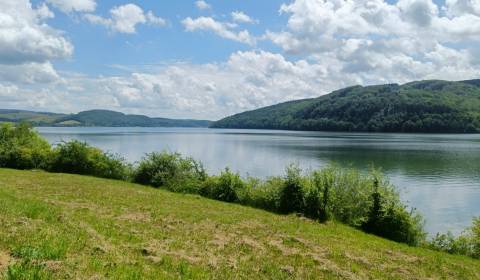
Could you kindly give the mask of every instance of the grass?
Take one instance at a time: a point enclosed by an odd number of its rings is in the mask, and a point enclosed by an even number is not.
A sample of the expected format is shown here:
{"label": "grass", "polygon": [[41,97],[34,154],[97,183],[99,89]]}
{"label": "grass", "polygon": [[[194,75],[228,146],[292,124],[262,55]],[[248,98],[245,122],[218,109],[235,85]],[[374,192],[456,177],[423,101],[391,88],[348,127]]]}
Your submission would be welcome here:
{"label": "grass", "polygon": [[404,245],[382,239],[337,223],[320,224],[294,215],[282,216],[238,205],[205,199],[195,195],[183,195],[119,181],[100,179],[84,176],[0,169],[0,275],[8,279],[172,279],[378,279],[480,279],[480,261]]}

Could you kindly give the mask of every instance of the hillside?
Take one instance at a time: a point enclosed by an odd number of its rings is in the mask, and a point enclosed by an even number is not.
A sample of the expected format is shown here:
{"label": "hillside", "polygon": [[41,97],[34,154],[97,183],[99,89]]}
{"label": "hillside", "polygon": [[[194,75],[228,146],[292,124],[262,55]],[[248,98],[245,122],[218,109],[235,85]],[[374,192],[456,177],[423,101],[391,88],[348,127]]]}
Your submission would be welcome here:
{"label": "hillside", "polygon": [[60,114],[44,112],[37,112],[21,110],[5,109],[0,109],[0,122],[18,122],[25,121],[30,122],[36,125],[45,125],[55,123],[57,120],[66,116],[68,116],[64,114]]}
{"label": "hillside", "polygon": [[0,168],[0,275],[14,279],[143,279],[208,279],[406,279],[480,279],[480,261],[407,246],[372,236],[342,225],[333,223],[322,224],[294,216],[282,216],[246,207],[206,199],[193,195],[184,195],[122,182],[75,175],[54,174],[37,171],[18,171]]}
{"label": "hillside", "polygon": [[130,127],[134,126],[143,127],[208,127],[211,121],[201,120],[178,119],[156,118],[152,118],[142,115],[129,115],[118,112],[106,110],[93,110],[85,111],[75,114],[60,114],[40,112],[35,112],[19,110],[0,110],[0,122],[22,122],[20,121],[30,122],[36,126],[89,126],[112,127]]}
{"label": "hillside", "polygon": [[454,82],[435,80],[408,83],[403,85],[393,84],[362,87],[356,86],[339,90],[317,98],[293,101],[242,113],[225,118],[212,124],[215,128],[243,128],[333,131],[410,132],[452,132],[463,133],[480,132],[480,80],[473,80]]}

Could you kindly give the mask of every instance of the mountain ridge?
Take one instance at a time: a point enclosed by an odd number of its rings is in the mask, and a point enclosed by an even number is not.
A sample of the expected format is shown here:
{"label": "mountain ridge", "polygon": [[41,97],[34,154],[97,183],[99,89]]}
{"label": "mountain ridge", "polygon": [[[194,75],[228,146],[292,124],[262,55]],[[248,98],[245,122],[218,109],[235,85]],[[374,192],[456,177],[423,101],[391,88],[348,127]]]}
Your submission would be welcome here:
{"label": "mountain ridge", "polygon": [[74,114],[66,114],[46,112],[38,112],[25,110],[9,109],[0,109],[0,122],[29,122],[36,126],[65,126],[69,127],[76,126],[94,126],[105,127],[109,126],[116,127],[124,126],[153,127],[208,127],[211,121],[207,120],[183,119],[175,119],[155,117],[149,117],[144,115],[126,114],[112,110],[96,109],[84,111]]}
{"label": "mountain ridge", "polygon": [[212,123],[211,127],[218,128],[275,129],[325,131],[385,132],[463,133],[475,133],[480,132],[480,79],[453,82],[438,80],[415,81],[401,85],[397,84],[392,84],[365,86],[353,86],[334,91],[328,94],[313,98],[289,101],[233,115]]}

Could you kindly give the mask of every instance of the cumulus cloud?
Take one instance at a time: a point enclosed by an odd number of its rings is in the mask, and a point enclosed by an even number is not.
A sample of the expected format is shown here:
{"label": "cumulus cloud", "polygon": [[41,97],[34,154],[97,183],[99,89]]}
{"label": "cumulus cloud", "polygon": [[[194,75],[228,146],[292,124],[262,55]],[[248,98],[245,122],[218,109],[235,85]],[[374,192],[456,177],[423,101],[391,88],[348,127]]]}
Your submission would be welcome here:
{"label": "cumulus cloud", "polygon": [[[480,77],[480,21],[478,0],[447,0],[442,7],[430,0],[399,0],[395,2],[380,0],[295,0],[281,6],[280,12],[287,20],[286,26],[266,31],[262,39],[271,41],[284,52],[276,53],[262,50],[234,52],[223,62],[201,64],[185,63],[172,63],[133,70],[127,66],[126,75],[94,77],[69,73],[56,73],[50,61],[67,57],[74,51],[72,45],[57,31],[48,26],[44,20],[55,15],[44,5],[33,8],[28,1],[6,0],[0,13],[0,100],[2,106],[68,112],[97,108],[104,108],[156,116],[217,119],[235,113],[294,99],[315,97],[339,88],[357,84],[400,83],[423,79],[437,79],[458,80]],[[235,11],[228,20],[220,21],[212,17],[185,18],[182,23],[187,32],[208,31],[226,39],[254,46],[258,39],[238,26],[255,19]],[[84,15],[89,21],[106,26],[114,32],[134,33],[139,24],[165,25],[165,20],[132,4],[112,8],[107,18],[90,14]]]}
{"label": "cumulus cloud", "polygon": [[206,31],[210,31],[214,33],[223,38],[239,42],[250,45],[255,45],[255,38],[246,30],[236,31],[232,28],[236,27],[236,25],[228,23],[222,22],[217,21],[211,17],[200,17],[193,19],[188,17],[181,21],[184,26],[186,31],[192,32],[201,30]]}
{"label": "cumulus cloud", "polygon": [[0,65],[0,81],[8,81],[14,83],[35,84],[42,83],[40,84],[55,82],[60,78],[50,62],[40,63],[36,63],[32,62],[18,65]]}
{"label": "cumulus cloud", "polygon": [[129,4],[113,7],[110,11],[110,17],[106,18],[96,15],[91,14],[87,14],[83,17],[93,24],[103,25],[115,32],[124,33],[135,33],[137,25],[142,24],[149,24],[157,26],[162,26],[166,25],[166,20],[160,17],[155,16],[153,12],[149,11],[145,13],[142,8],[134,4]]}
{"label": "cumulus cloud", "polygon": [[59,78],[50,61],[56,59],[63,59],[71,56],[73,52],[73,46],[68,40],[64,38],[61,32],[50,27],[44,20],[54,17],[53,12],[44,4],[34,8],[28,0],[3,0],[0,12],[0,81],[11,83],[43,83],[54,82]]}
{"label": "cumulus cloud", "polygon": [[448,15],[452,17],[459,16],[467,14],[473,14],[479,16],[480,16],[480,0],[446,0],[446,5],[445,9],[446,9]]}
{"label": "cumulus cloud", "polygon": [[210,5],[206,2],[202,0],[198,1],[196,1],[195,4],[198,9],[202,10],[206,10],[211,9],[211,5]]}
{"label": "cumulus cloud", "polygon": [[[292,62],[287,60],[281,55],[263,51],[234,52],[226,62],[201,64],[177,63],[147,72],[139,71],[123,76],[104,77],[64,76],[62,82],[43,87],[43,91],[51,94],[35,95],[36,104],[47,104],[38,109],[67,112],[96,108],[110,108],[132,113],[142,113],[154,116],[185,117],[216,119],[234,113],[288,100],[314,96],[335,88],[338,82],[327,79],[328,65],[314,65],[302,60]],[[53,97],[59,98],[61,102],[51,103]],[[14,101],[10,103],[5,102],[9,107],[14,106]],[[31,93],[23,93],[26,97],[31,98]],[[319,92],[320,84],[323,89]]]}
{"label": "cumulus cloud", "polygon": [[480,40],[480,17],[475,15],[474,5],[477,0],[448,0],[445,7],[440,7],[431,0],[400,0],[395,3],[391,3],[381,0],[359,1],[348,0],[342,1],[308,0],[297,0],[281,6],[280,12],[289,18],[285,29],[277,32],[267,31],[264,37],[281,47],[286,52],[306,56],[317,63],[328,61],[340,66],[342,72],[361,84],[388,82],[404,82],[417,79],[436,78],[457,79],[478,77],[480,73],[473,63],[475,59],[471,49],[461,48],[461,44],[476,43]]}
{"label": "cumulus cloud", "polygon": [[0,12],[0,63],[7,64],[19,64],[27,62],[44,62],[48,60],[53,59],[69,57],[73,51],[73,46],[56,30],[43,23],[44,19],[54,15],[44,5],[37,9],[33,8],[28,0],[4,0]]}
{"label": "cumulus cloud", "polygon": [[96,3],[95,0],[47,0],[47,3],[51,4],[51,5],[65,13],[80,12],[91,12],[95,11],[96,7]]}
{"label": "cumulus cloud", "polygon": [[256,20],[252,18],[243,12],[239,11],[235,11],[231,13],[232,20],[235,22],[240,23],[247,23],[251,24],[258,23],[258,20]]}

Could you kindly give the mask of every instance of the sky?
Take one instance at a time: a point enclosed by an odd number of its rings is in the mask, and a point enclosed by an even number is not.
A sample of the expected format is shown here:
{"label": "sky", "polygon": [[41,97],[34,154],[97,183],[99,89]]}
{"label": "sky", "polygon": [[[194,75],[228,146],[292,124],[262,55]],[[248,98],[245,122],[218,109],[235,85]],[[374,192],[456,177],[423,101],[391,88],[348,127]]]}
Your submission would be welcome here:
{"label": "sky", "polygon": [[480,78],[480,0],[278,0],[206,1],[60,0],[0,0],[0,108],[71,113],[92,109],[104,109],[160,117],[209,119],[214,120],[236,113],[295,99],[316,97],[347,86],[392,83],[401,84],[416,80],[433,79],[458,80]]}

